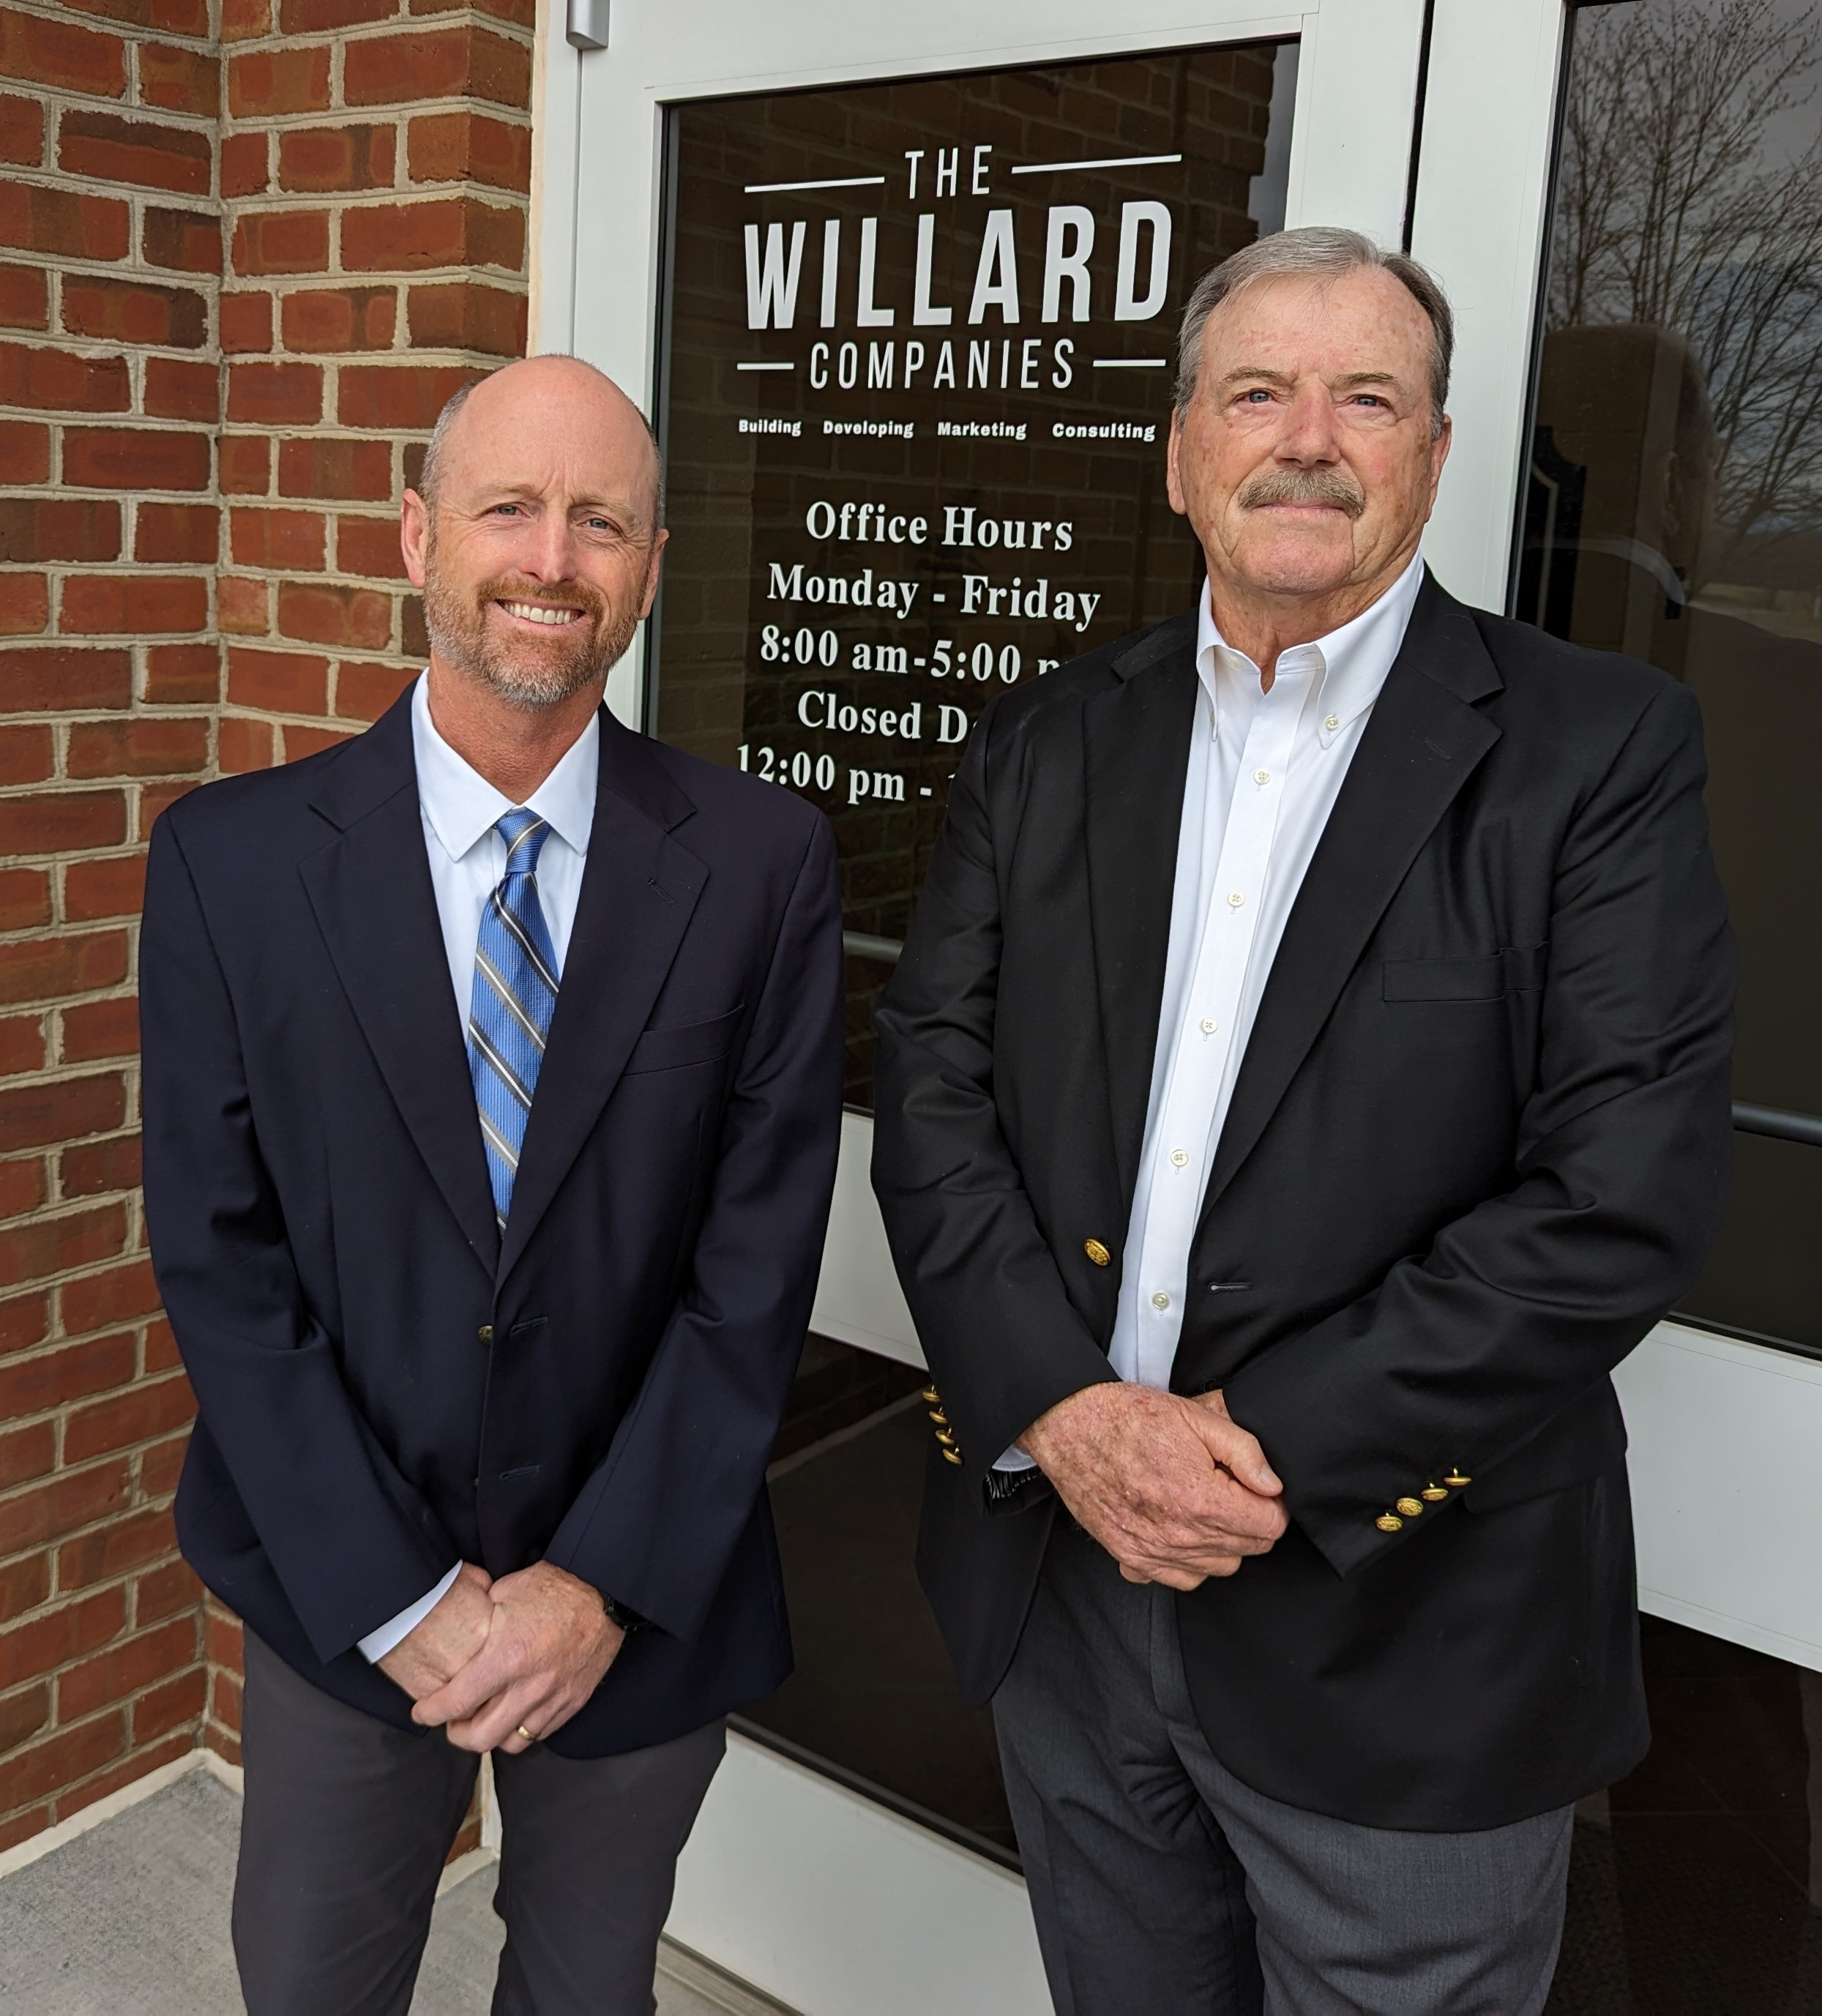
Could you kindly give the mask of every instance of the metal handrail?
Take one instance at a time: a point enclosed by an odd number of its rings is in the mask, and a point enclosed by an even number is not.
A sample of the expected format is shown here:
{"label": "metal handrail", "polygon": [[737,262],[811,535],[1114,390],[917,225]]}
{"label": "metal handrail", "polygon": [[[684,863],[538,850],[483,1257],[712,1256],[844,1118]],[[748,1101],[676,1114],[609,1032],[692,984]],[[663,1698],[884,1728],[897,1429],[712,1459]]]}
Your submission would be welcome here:
{"label": "metal handrail", "polygon": [[903,941],[873,934],[844,931],[843,942],[844,952],[852,956],[894,964],[899,960],[903,948]]}
{"label": "metal handrail", "polygon": [[1822,1146],[1822,1118],[1756,1104],[1734,1102],[1732,1110],[1734,1125],[1738,1131],[1810,1145]]}

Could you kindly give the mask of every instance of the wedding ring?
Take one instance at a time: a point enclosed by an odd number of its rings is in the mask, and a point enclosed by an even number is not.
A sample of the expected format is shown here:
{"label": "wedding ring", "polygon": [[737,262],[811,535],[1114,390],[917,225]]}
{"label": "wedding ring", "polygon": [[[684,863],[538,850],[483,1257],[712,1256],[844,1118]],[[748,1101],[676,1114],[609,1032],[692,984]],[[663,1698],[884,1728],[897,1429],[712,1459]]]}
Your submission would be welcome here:
{"label": "wedding ring", "polygon": [[517,1728],[517,1734],[528,1744],[535,1743],[537,1740],[522,1723]]}

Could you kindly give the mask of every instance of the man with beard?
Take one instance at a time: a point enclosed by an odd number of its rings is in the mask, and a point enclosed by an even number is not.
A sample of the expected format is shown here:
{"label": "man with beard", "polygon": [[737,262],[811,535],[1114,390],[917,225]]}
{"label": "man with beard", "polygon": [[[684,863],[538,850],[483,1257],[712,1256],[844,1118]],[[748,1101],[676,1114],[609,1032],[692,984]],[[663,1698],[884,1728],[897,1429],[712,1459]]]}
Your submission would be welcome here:
{"label": "man with beard", "polygon": [[880,1008],[875,1183],[935,1386],[920,1566],[970,1699],[991,1699],[1048,1978],[1064,2016],[1537,2016],[1547,1997],[1563,1918],[1573,1802],[1629,1769],[1646,1746],[1622,1420],[1608,1373],[1694,1278],[1719,1219],[1727,1172],[1732,947],[1705,837],[1698,710],[1663,675],[1457,603],[1418,557],[1448,446],[1449,307],[1424,269],[1352,232],[1314,228],[1266,238],[1204,276],[1184,312],[1168,481],[1208,567],[1193,610],[1007,695],[975,727],[906,948]]}
{"label": "man with beard", "polygon": [[723,1716],[779,1684],[790,1657],[763,1474],[808,1319],[837,1148],[843,1042],[840,926],[831,832],[801,798],[633,735],[602,707],[606,677],[653,603],[663,543],[659,463],[643,418],[608,380],[575,359],[538,358],[504,368],[450,401],[403,509],[402,549],[429,618],[429,667],[370,732],[304,763],[211,785],[167,810],[153,832],[142,956],[147,1210],[157,1275],[200,1408],[175,1508],[182,1549],[206,1584],[246,1621],[245,1805],[233,1912],[234,1942],[251,2016],[368,2016],[408,2010],[441,1868],[489,1752],[503,1822],[496,2016],[650,2016],[655,1953],[679,1852],[723,1750]]}

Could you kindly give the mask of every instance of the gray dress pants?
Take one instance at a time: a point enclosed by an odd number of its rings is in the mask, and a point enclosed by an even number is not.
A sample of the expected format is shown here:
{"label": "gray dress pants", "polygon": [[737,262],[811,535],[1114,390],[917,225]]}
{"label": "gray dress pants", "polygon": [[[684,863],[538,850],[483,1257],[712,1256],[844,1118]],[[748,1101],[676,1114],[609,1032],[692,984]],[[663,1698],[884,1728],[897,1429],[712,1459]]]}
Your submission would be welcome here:
{"label": "gray dress pants", "polygon": [[[437,1880],[472,1796],[480,1760],[434,1732],[401,1730],[340,1702],[299,1676],[249,1631],[243,1717],[245,1802],[232,1911],[233,1942],[249,2016],[406,2016],[427,1935]],[[541,1746],[494,1759],[503,1838],[495,1906],[507,1928],[492,2006],[494,2016],[652,2016],[657,1944],[672,1900],[676,1862],[726,1746],[719,1721],[668,1744],[596,1760],[567,1760]]]}
{"label": "gray dress pants", "polygon": [[1222,1768],[1196,1720],[1184,1676],[1172,1593],[1126,1582],[1098,1543],[1060,1516],[1016,1659],[993,1704],[1005,1777],[1050,1991],[1059,2016],[1536,2016],[1545,2005],[1561,1941],[1572,1808],[1480,1833],[1438,1834],[1370,1828],[1294,1809],[1251,1791]]}

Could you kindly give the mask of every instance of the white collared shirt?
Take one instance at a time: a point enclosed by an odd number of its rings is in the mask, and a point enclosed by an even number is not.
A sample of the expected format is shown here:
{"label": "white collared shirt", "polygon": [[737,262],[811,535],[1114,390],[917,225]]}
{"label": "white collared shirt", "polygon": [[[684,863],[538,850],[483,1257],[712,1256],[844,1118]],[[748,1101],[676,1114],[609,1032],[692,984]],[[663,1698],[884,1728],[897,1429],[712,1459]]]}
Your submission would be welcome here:
{"label": "white collared shirt", "polygon": [[[1190,1251],[1215,1152],[1255,1018],[1289,916],[1381,688],[1399,651],[1424,574],[1421,557],[1368,610],[1325,637],[1282,653],[1269,692],[1256,664],[1220,639],[1206,594],[1199,609],[1197,666],[1201,686],[1182,807],[1166,965],[1143,1144],[1125,1248],[1110,1361],[1120,1378],[1168,1391],[1183,1320]],[[999,1467],[1023,1469],[1031,1460],[1014,1449]]]}
{"label": "white collared shirt", "polygon": [[[473,769],[441,736],[430,717],[426,675],[418,681],[411,704],[414,755],[427,855],[445,950],[466,1043],[479,930],[486,902],[505,873],[506,848],[495,824],[514,805]],[[600,718],[592,714],[582,733],[524,805],[549,826],[536,868],[538,894],[560,976],[573,927],[595,809],[600,757]],[[459,1563],[419,1600],[358,1642],[370,1662],[384,1657],[428,1614],[456,1580]]]}

